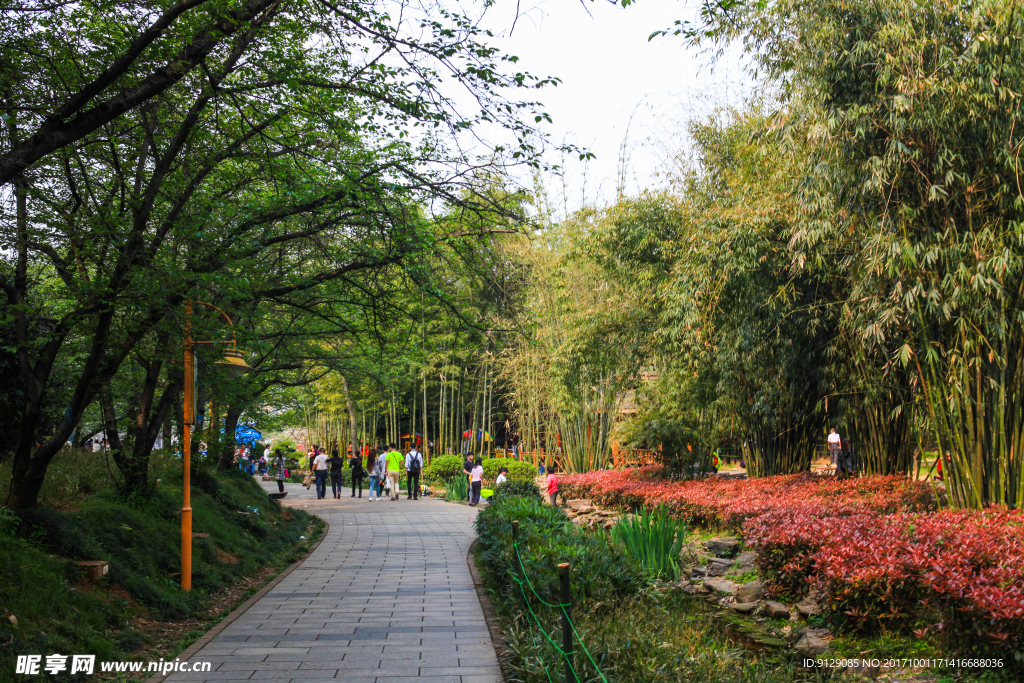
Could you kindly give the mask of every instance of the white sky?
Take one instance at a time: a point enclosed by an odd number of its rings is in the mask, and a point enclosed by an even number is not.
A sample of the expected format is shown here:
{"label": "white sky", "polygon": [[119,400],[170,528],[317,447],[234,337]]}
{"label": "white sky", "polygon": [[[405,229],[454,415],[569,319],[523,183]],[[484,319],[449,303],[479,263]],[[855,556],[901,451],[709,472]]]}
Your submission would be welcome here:
{"label": "white sky", "polygon": [[614,200],[618,184],[620,149],[625,139],[625,190],[628,195],[663,185],[673,155],[685,150],[685,123],[718,106],[738,104],[750,86],[737,58],[721,59],[711,68],[709,55],[684,48],[679,37],[660,37],[648,42],[650,33],[671,26],[675,20],[695,17],[697,0],[639,0],[638,4],[625,8],[600,0],[550,0],[521,0],[519,18],[509,36],[516,9],[515,2],[504,0],[490,10],[484,24],[500,36],[493,43],[504,51],[520,57],[519,67],[537,76],[560,76],[562,85],[537,92],[554,122],[548,128],[554,142],[569,142],[589,149],[598,156],[587,165],[575,158],[566,158],[564,179],[547,175],[544,180],[553,206],[560,215],[586,204],[603,204]]}

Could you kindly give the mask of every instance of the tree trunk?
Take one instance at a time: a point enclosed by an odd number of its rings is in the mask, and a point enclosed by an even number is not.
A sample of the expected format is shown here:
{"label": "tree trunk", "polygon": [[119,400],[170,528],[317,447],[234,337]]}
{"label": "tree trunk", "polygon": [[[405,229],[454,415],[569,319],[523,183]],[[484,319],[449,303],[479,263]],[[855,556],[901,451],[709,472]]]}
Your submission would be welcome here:
{"label": "tree trunk", "polygon": [[361,457],[358,447],[356,415],[352,401],[346,377],[342,374],[341,379],[346,400],[347,408],[349,414],[352,457]]}
{"label": "tree trunk", "polygon": [[232,466],[236,447],[235,432],[239,418],[242,410],[234,405],[230,405],[226,412],[224,427],[225,432],[223,441],[220,450],[220,457],[217,466],[217,471],[224,471],[228,469]]}

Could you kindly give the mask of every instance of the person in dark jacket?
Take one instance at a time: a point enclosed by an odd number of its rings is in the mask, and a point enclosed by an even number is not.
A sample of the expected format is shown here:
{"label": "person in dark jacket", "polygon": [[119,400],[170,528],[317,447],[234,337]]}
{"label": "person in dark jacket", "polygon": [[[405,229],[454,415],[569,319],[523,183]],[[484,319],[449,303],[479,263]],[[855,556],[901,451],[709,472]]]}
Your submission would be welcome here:
{"label": "person in dark jacket", "polygon": [[332,450],[331,457],[329,461],[332,492],[335,499],[340,498],[340,491],[342,488],[342,470],[345,460],[339,455],[339,451],[336,448]]}
{"label": "person in dark jacket", "polygon": [[359,498],[361,498],[362,490],[362,483],[364,476],[364,472],[362,464],[362,459],[357,451],[349,460],[351,471],[352,497],[356,497],[356,488],[358,487]]}

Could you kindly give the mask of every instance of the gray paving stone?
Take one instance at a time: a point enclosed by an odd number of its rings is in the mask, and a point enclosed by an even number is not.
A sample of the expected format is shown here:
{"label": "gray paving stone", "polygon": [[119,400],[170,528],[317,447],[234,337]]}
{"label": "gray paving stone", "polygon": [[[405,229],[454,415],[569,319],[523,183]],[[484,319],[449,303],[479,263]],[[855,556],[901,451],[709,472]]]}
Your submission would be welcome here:
{"label": "gray paving stone", "polygon": [[168,681],[224,683],[259,680],[275,683],[500,683],[502,679],[487,627],[466,563],[466,554],[475,534],[471,521],[478,510],[431,500],[366,503],[364,499],[316,500],[314,492],[295,484],[286,484],[289,505],[324,516],[330,523],[330,531],[313,555],[191,659],[212,662],[216,671],[171,675]]}

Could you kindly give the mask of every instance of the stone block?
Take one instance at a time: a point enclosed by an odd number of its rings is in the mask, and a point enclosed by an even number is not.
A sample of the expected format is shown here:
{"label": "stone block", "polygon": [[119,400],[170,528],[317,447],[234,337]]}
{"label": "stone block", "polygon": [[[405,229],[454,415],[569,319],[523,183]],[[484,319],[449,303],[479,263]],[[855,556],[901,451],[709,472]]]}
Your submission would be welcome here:
{"label": "stone block", "polygon": [[767,601],[763,609],[763,614],[771,618],[789,618],[790,614],[790,610],[788,606],[782,603],[774,601]]}
{"label": "stone block", "polygon": [[758,553],[754,551],[745,551],[738,554],[734,564],[734,568],[741,571],[746,571],[754,568]]}
{"label": "stone block", "polygon": [[734,555],[738,549],[739,543],[737,539],[733,537],[722,537],[705,541],[704,546],[709,552],[717,556],[724,557],[728,557]]}
{"label": "stone block", "polygon": [[735,582],[725,579],[719,578],[705,579],[704,586],[716,592],[729,595],[733,595],[736,593],[737,585]]}
{"label": "stone block", "polygon": [[762,582],[756,580],[744,584],[738,587],[736,591],[736,599],[740,602],[756,602],[764,599],[765,596]]}

